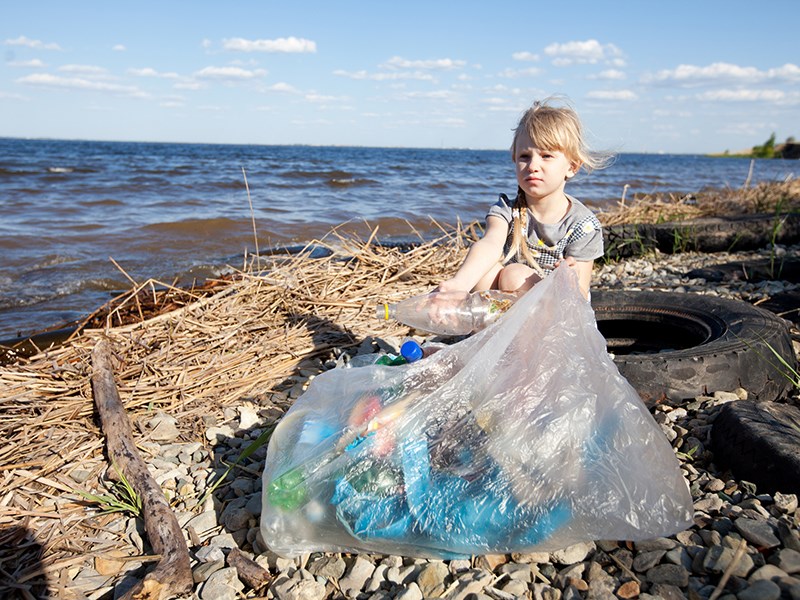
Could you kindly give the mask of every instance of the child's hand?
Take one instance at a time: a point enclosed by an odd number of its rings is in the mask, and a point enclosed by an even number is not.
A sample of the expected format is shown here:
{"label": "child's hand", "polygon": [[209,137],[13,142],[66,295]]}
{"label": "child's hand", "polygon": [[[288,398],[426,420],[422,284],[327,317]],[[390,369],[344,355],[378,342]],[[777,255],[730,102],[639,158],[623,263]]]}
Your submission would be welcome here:
{"label": "child's hand", "polygon": [[556,269],[560,265],[562,261],[566,263],[567,265],[568,266],[574,268],[577,264],[577,262],[575,258],[571,256],[567,256],[563,260],[559,260],[555,265]]}
{"label": "child's hand", "polygon": [[458,284],[457,280],[452,279],[441,282],[432,292],[452,292],[469,291],[462,286]]}

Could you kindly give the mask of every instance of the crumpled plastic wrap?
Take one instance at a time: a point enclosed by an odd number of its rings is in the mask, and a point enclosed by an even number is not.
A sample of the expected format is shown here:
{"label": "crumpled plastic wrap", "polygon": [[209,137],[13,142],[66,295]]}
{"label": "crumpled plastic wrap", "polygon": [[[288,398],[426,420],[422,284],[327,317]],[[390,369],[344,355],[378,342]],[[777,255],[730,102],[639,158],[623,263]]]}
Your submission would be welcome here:
{"label": "crumpled plastic wrap", "polygon": [[669,535],[688,528],[692,522],[692,500],[671,446],[635,392],[610,359],[590,305],[580,295],[574,273],[565,264],[521,298],[493,325],[420,361],[400,366],[376,365],[329,371],[317,376],[280,422],[270,441],[263,480],[262,536],[271,550],[288,557],[312,551],[359,551],[436,558],[529,551],[552,551],[586,540],[639,540]]}

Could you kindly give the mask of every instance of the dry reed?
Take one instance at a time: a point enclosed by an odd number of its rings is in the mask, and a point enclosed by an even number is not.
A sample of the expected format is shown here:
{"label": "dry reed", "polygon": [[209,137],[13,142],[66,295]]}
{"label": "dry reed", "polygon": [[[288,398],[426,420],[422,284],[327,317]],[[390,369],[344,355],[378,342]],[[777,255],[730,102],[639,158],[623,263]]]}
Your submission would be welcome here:
{"label": "dry reed", "polygon": [[[301,380],[300,369],[319,369],[334,349],[357,345],[369,336],[385,337],[407,334],[409,329],[394,323],[379,323],[374,316],[374,305],[427,291],[463,259],[464,232],[456,229],[406,252],[373,244],[369,240],[328,235],[332,256],[312,259],[309,251],[290,257],[263,259],[259,268],[237,273],[220,291],[149,319],[116,326],[120,313],[127,311],[127,321],[137,317],[142,296],[165,286],[147,281],[119,299],[100,329],[87,329],[64,345],[13,365],[0,366],[0,435],[5,441],[0,452],[0,542],[11,542],[0,549],[0,595],[12,589],[24,595],[48,585],[50,594],[61,597],[77,567],[93,566],[93,560],[110,552],[135,553],[123,533],[115,530],[120,518],[87,509],[76,489],[98,490],[106,465],[102,433],[95,422],[90,383],[90,351],[100,337],[110,338],[117,360],[116,372],[120,395],[144,447],[148,438],[144,422],[160,410],[177,418],[182,441],[197,441],[208,447],[203,419],[211,415],[224,422],[225,409],[246,401],[283,410],[292,402],[287,392]],[[116,531],[116,543],[101,539],[100,531]]]}
{"label": "dry reed", "polygon": [[680,222],[703,217],[734,216],[752,214],[797,212],[800,208],[800,180],[788,179],[782,182],[767,182],[738,189],[712,189],[685,196],[674,194],[636,195],[632,198],[626,198],[625,191],[617,204],[609,208],[605,208],[598,213],[598,217],[604,226],[627,224],[648,224],[674,222]]}

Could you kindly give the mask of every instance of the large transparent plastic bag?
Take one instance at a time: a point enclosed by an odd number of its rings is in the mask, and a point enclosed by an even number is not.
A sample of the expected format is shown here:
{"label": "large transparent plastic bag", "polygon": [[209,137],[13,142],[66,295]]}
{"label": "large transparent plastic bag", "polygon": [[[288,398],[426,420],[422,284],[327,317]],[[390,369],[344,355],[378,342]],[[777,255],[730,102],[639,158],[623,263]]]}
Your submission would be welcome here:
{"label": "large transparent plastic bag", "polygon": [[518,551],[550,551],[591,539],[638,540],[673,534],[692,525],[692,501],[671,446],[637,395],[609,358],[590,305],[579,294],[575,273],[565,264],[523,296],[493,325],[418,362],[402,365],[333,369],[315,378],[278,425],[269,444],[263,483],[262,536],[272,550],[286,557],[312,551],[361,551],[438,558]]}

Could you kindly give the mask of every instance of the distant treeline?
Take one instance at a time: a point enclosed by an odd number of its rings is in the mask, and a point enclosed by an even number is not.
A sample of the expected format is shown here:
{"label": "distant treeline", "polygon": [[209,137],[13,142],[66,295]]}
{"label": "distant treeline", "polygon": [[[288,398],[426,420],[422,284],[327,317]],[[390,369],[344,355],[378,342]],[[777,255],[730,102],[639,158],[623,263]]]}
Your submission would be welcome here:
{"label": "distant treeline", "polygon": [[796,142],[794,136],[788,137],[784,143],[776,144],[776,136],[773,132],[769,139],[762,145],[753,146],[750,152],[740,152],[732,155],[727,149],[724,153],[724,156],[732,156],[758,158],[767,158],[800,159],[800,143]]}

